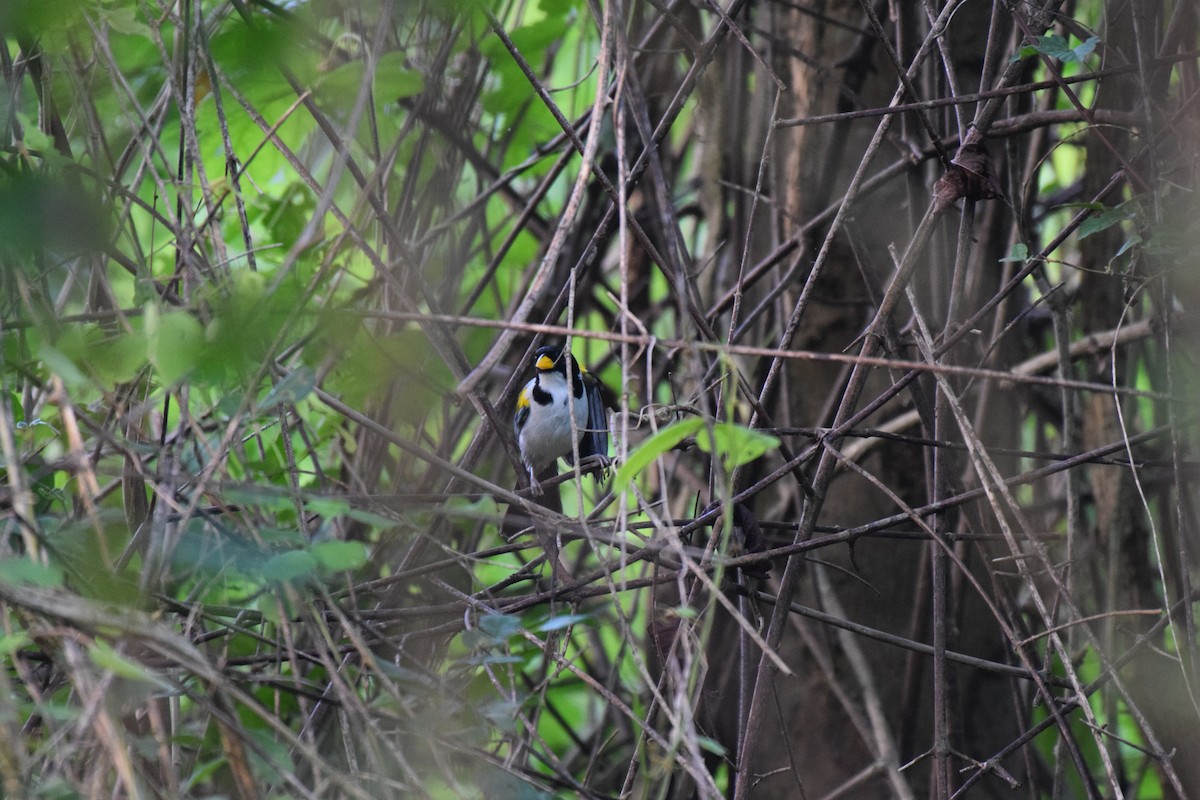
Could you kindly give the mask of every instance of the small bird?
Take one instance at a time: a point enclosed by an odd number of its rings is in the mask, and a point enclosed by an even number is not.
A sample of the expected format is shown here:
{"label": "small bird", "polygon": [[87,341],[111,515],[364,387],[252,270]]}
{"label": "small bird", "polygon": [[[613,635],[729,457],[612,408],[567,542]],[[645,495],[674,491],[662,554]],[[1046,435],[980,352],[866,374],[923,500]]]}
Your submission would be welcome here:
{"label": "small bird", "polygon": [[608,425],[606,407],[611,407],[607,389],[594,377],[581,368],[572,355],[558,346],[548,345],[538,349],[534,355],[535,375],[521,390],[517,398],[514,427],[522,459],[529,473],[531,490],[536,495],[543,494],[538,475],[553,467],[558,458],[563,457],[573,464],[573,442],[578,436],[578,450],[581,460],[592,455],[607,462],[608,444]]}

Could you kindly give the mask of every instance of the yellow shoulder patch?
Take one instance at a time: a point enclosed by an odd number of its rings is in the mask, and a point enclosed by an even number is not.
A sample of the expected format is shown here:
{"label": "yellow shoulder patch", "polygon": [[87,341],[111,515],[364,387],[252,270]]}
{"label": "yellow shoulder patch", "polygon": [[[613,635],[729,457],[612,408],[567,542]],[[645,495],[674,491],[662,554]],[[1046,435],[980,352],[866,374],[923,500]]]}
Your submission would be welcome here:
{"label": "yellow shoulder patch", "polygon": [[528,408],[530,404],[530,400],[528,388],[524,387],[519,393],[516,403],[516,408],[521,409]]}

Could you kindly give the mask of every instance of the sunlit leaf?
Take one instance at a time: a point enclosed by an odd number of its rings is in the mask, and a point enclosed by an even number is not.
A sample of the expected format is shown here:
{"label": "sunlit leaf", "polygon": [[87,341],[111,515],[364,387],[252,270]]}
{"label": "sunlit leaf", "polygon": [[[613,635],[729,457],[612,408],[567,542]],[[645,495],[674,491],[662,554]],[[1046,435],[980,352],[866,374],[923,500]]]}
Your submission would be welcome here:
{"label": "sunlit leaf", "polygon": [[628,488],[633,479],[661,455],[669,451],[689,436],[694,435],[706,425],[705,420],[698,417],[691,417],[666,427],[631,451],[625,462],[618,468],[614,477],[614,491],[623,492]]}
{"label": "sunlit leaf", "polygon": [[780,440],[774,436],[742,426],[731,423],[716,423],[710,428],[702,428],[697,434],[697,444],[703,450],[722,458],[727,468],[735,468],[751,462],[780,445]]}

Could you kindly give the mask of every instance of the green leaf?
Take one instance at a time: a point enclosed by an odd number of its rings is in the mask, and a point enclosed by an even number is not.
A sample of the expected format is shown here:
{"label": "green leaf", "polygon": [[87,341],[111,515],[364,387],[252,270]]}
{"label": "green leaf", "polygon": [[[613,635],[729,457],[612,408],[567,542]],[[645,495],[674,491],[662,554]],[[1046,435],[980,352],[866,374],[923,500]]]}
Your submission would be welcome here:
{"label": "green leaf", "polygon": [[304,550],[294,550],[274,555],[263,565],[262,576],[269,580],[279,582],[295,580],[309,575],[315,572],[319,563],[317,558],[311,552]]}
{"label": "green leaf", "polygon": [[118,677],[157,684],[164,683],[161,678],[141,664],[128,658],[114,650],[108,643],[98,639],[89,649],[89,656],[93,663]]}
{"label": "green leaf", "polygon": [[307,510],[325,517],[340,517],[350,511],[350,503],[346,498],[317,496],[304,499],[304,505]]}
{"label": "green leaf", "polygon": [[147,304],[145,311],[145,329],[147,340],[148,359],[155,368],[161,382],[167,386],[172,386],[186,376],[196,365],[205,343],[204,331],[200,323],[189,313],[181,311],[160,312],[157,304]]}
{"label": "green leaf", "polygon": [[58,151],[52,137],[41,130],[36,121],[32,121],[25,115],[17,112],[16,116],[22,127],[22,134],[25,146],[30,150],[37,153],[47,164],[57,167],[72,163]]}
{"label": "green leaf", "polygon": [[225,489],[226,499],[232,503],[255,506],[265,511],[280,512],[288,511],[294,508],[294,501],[279,489],[262,486],[230,486]]}
{"label": "green leaf", "polygon": [[489,614],[479,618],[478,625],[480,630],[495,642],[502,643],[518,633],[521,629],[521,621],[519,617],[506,614]]}
{"label": "green leaf", "polygon": [[114,336],[105,335],[98,327],[88,337],[87,363],[91,372],[95,375],[107,386],[132,381],[146,363],[147,358],[146,339],[139,333],[120,333]]}
{"label": "green leaf", "polygon": [[582,614],[572,614],[570,615],[562,615],[549,618],[544,622],[536,626],[535,630],[539,632],[551,632],[563,629],[586,621],[590,619],[590,615]]}
{"label": "green leaf", "polygon": [[1008,256],[998,260],[1002,263],[1007,262],[1025,262],[1028,258],[1028,247],[1024,243],[1016,242],[1013,246]]}
{"label": "green leaf", "polygon": [[62,569],[56,565],[44,565],[36,563],[27,558],[18,557],[0,560],[0,581],[12,585],[29,585],[47,588],[63,586],[64,576]]}
{"label": "green leaf", "polygon": [[1123,203],[1121,206],[1107,208],[1087,218],[1080,226],[1078,230],[1078,238],[1081,240],[1093,234],[1098,233],[1133,217],[1134,213],[1132,209],[1127,209]]}
{"label": "green leaf", "polygon": [[[0,239],[7,251],[15,251],[23,256],[6,263],[31,271],[39,261],[28,256],[47,247],[57,251],[56,258],[83,252],[97,252],[111,245],[109,212],[104,205],[78,184],[60,178],[57,171],[34,172],[23,170],[15,174],[0,172]],[[49,158],[58,155],[50,149]],[[30,132],[36,125],[25,127]]]}
{"label": "green leaf", "polygon": [[693,435],[705,427],[705,419],[693,417],[668,426],[648,439],[632,451],[624,464],[619,467],[614,477],[614,491],[621,492],[627,490],[632,480],[661,455],[669,451],[689,436]]}
{"label": "green leaf", "polygon": [[480,709],[481,714],[492,723],[499,730],[506,733],[513,734],[517,732],[517,721],[521,708],[521,703],[507,701],[495,701],[483,705]]}
{"label": "green leaf", "polygon": [[375,76],[375,89],[377,98],[385,102],[394,101],[401,98],[413,96],[424,90],[424,75],[420,71],[409,68],[405,65],[405,54],[401,52],[393,52],[384,55],[378,59]]}
{"label": "green leaf", "polygon": [[727,752],[726,748],[717,741],[708,737],[701,736],[696,740],[701,749],[723,758]]}
{"label": "green leaf", "polygon": [[1071,56],[1072,52],[1064,36],[1056,34],[1044,34],[1033,46],[1036,51],[1049,57],[1060,60],[1066,60]]}
{"label": "green leaf", "polygon": [[351,519],[372,527],[386,529],[396,527],[396,521],[372,512],[360,509],[351,508],[345,512],[345,516]]}
{"label": "green leaf", "polygon": [[1122,255],[1131,248],[1142,243],[1143,241],[1142,237],[1137,234],[1133,234],[1130,238],[1125,241],[1114,256],[1114,258]]}
{"label": "green leaf", "polygon": [[483,796],[491,798],[505,798],[505,800],[552,800],[556,796],[536,788],[521,777],[492,767],[480,779],[480,784],[483,790]]}
{"label": "green leaf", "polygon": [[0,657],[9,658],[17,651],[31,644],[32,640],[26,632],[22,631],[18,631],[13,633],[0,636]]}
{"label": "green leaf", "polygon": [[1072,49],[1075,57],[1074,61],[1082,61],[1085,57],[1093,52],[1101,41],[1100,37],[1094,35]]}
{"label": "green leaf", "polygon": [[365,564],[368,556],[367,549],[361,542],[332,540],[318,543],[312,547],[312,553],[324,568],[333,571],[341,571],[356,570]]}
{"label": "green leaf", "polygon": [[312,392],[316,384],[316,375],[314,370],[306,365],[301,365],[289,373],[277,384],[271,390],[259,405],[260,408],[271,409],[279,405],[288,405],[296,403]]}
{"label": "green leaf", "polygon": [[[510,40],[525,59],[532,63],[536,63],[538,57],[551,44],[559,40],[568,27],[574,20],[574,13],[555,16],[547,16],[537,21],[508,31]],[[489,37],[480,44],[480,52],[487,58],[503,62],[512,58],[505,44],[497,37]]]}
{"label": "green leaf", "polygon": [[61,378],[69,386],[77,386],[87,382],[87,378],[71,359],[59,350],[43,341],[36,349],[36,357],[43,362],[48,370]]}
{"label": "green leaf", "polygon": [[98,15],[113,30],[119,33],[150,39],[151,35],[149,26],[139,20],[134,9],[127,7],[119,7],[105,8],[101,7],[98,11]]}
{"label": "green leaf", "polygon": [[[487,666],[517,664],[523,663],[526,659],[522,656],[514,655],[506,655],[488,651],[490,652],[482,652],[463,659],[461,663],[471,666]],[[486,637],[480,637],[476,644],[483,642]]]}
{"label": "green leaf", "polygon": [[1081,61],[1095,50],[1100,41],[1099,36],[1092,36],[1080,44],[1072,48],[1063,36],[1051,33],[1041,36],[1032,44],[1023,46],[1009,61],[1014,62],[1040,54],[1064,63],[1076,63]]}
{"label": "green leaf", "polygon": [[690,620],[698,618],[699,614],[697,610],[690,606],[677,606],[671,609],[672,613],[682,619]]}
{"label": "green leaf", "polygon": [[[424,78],[421,72],[404,67],[404,54],[397,52],[384,55],[378,61],[374,75],[373,91],[378,102],[390,102],[417,94],[424,89]],[[348,105],[356,98],[364,76],[364,63],[360,60],[354,60],[340,66],[323,76],[318,90],[321,96]]]}
{"label": "green leaf", "polygon": [[715,423],[710,430],[705,428],[697,433],[697,443],[701,449],[719,457],[725,462],[726,468],[731,469],[750,463],[780,445],[780,440],[771,435],[732,423]]}

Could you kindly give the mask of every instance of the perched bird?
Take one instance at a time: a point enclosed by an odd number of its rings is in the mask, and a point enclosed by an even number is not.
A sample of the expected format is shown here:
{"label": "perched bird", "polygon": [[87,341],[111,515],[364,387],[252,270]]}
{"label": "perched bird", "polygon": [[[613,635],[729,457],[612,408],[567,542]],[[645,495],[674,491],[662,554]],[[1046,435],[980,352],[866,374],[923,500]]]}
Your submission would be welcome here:
{"label": "perched bird", "polygon": [[531,489],[536,496],[542,493],[538,476],[554,466],[558,458],[563,457],[573,464],[573,443],[578,436],[578,450],[581,460],[592,455],[606,462],[608,450],[608,425],[606,407],[611,407],[607,389],[594,377],[581,368],[570,353],[557,346],[549,345],[538,349],[534,355],[535,374],[518,395],[514,420],[514,428],[522,459],[529,473]]}

